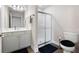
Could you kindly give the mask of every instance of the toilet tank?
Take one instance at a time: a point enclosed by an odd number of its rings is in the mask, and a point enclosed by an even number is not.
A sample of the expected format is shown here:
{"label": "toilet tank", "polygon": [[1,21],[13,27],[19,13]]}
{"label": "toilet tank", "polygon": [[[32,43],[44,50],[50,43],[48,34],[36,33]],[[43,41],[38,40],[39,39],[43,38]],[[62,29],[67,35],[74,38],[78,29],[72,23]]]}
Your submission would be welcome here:
{"label": "toilet tank", "polygon": [[73,42],[73,43],[77,43],[78,41],[78,33],[68,32],[64,32],[64,38],[65,40],[69,40]]}

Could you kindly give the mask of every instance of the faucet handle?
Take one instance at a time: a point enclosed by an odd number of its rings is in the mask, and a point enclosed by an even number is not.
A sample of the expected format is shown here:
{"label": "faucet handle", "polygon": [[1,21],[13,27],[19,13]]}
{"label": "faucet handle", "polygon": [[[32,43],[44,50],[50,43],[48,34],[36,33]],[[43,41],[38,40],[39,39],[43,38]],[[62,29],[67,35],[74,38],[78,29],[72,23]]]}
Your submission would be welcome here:
{"label": "faucet handle", "polygon": [[4,33],[2,33],[1,32],[0,37],[4,37]]}
{"label": "faucet handle", "polygon": [[0,34],[0,37],[2,37],[2,34]]}

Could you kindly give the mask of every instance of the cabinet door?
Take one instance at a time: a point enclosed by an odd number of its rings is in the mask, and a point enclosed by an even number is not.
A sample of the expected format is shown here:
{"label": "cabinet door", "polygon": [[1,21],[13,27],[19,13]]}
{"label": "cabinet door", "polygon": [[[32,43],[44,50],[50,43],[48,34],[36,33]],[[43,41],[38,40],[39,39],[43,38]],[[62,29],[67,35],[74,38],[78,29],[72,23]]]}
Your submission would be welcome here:
{"label": "cabinet door", "polygon": [[20,48],[24,48],[30,46],[31,35],[31,31],[27,31],[23,33],[22,33],[20,37],[19,36],[20,40]]}
{"label": "cabinet door", "polygon": [[0,36],[0,54],[2,51],[2,38]]}
{"label": "cabinet door", "polygon": [[10,35],[5,36],[3,39],[3,52],[11,52],[16,50],[19,49],[19,42],[17,38],[17,36],[16,36],[11,33],[8,34]]}

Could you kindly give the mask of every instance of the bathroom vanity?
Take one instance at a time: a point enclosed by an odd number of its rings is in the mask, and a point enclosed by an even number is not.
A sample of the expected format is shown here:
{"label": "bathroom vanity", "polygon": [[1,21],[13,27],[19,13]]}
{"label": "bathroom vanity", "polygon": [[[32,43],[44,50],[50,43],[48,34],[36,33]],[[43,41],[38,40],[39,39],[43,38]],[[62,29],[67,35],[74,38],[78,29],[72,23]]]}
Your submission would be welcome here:
{"label": "bathroom vanity", "polygon": [[20,31],[10,32],[6,32],[4,33],[4,37],[2,39],[2,50],[3,54],[5,52],[10,52],[15,51],[20,49],[25,48],[29,46],[30,46],[31,36],[31,30],[26,30],[28,31]]}
{"label": "bathroom vanity", "polygon": [[[5,5],[7,6],[2,6],[1,11],[1,24],[0,22],[1,26],[1,30],[3,30],[0,32],[4,34],[4,37],[0,37],[0,41],[2,45],[0,45],[2,50],[2,52],[10,52],[23,48],[30,46],[30,42],[32,37],[30,36],[32,35],[31,32],[31,25],[29,17],[30,17],[30,13],[29,16],[28,14],[28,11],[26,7],[25,10],[20,10],[22,11],[12,9],[12,7]],[[28,17],[27,18],[27,14],[28,16]]]}
{"label": "bathroom vanity", "polygon": [[2,39],[0,34],[0,54],[2,51]]}

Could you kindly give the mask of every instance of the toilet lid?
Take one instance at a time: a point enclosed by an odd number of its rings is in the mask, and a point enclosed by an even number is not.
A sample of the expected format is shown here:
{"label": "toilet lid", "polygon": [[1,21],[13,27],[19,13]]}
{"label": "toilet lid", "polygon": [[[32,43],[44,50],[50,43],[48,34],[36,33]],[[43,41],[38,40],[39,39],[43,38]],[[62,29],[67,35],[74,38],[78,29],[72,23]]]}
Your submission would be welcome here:
{"label": "toilet lid", "polygon": [[65,46],[70,47],[72,47],[76,45],[72,42],[68,40],[62,40],[60,43]]}

